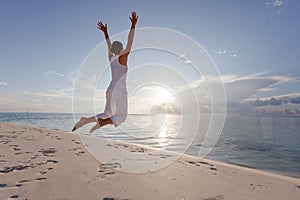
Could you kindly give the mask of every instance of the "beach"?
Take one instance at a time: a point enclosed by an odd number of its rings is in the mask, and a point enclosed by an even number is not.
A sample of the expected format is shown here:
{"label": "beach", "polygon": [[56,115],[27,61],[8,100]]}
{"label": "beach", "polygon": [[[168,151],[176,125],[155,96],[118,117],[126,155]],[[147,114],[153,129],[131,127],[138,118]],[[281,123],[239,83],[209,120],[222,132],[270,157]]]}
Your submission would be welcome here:
{"label": "beach", "polygon": [[[153,149],[145,146],[86,136],[84,140],[74,133],[15,124],[0,123],[0,142],[1,146],[0,163],[0,199],[26,199],[30,200],[41,199],[120,199],[190,199],[213,200],[231,199],[236,200],[249,199],[286,199],[293,200],[300,199],[300,179],[210,160],[184,155],[177,158],[174,154],[167,152],[157,154]],[[149,165],[153,165],[152,169],[165,161],[173,161],[162,167],[152,170],[140,168],[132,172],[132,166],[138,166],[139,161],[144,163],[149,159]],[[106,158],[114,158],[106,162],[100,162],[100,155],[91,154],[90,150],[94,146],[94,151],[105,152]],[[133,155],[136,160],[128,159],[128,155]],[[120,149],[122,153],[115,158]],[[125,154],[126,156],[119,160],[116,160]]]}

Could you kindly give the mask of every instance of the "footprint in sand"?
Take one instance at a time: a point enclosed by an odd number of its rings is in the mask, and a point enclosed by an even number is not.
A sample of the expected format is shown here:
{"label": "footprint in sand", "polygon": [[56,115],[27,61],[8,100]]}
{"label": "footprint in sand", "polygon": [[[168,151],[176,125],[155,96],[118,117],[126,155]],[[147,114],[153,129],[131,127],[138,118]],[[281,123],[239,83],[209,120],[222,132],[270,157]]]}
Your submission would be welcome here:
{"label": "footprint in sand", "polygon": [[161,158],[165,158],[164,159],[172,157],[172,155],[164,154],[158,154],[148,153],[148,155],[153,156],[157,156]]}
{"label": "footprint in sand", "polygon": [[[20,187],[24,185],[24,184],[28,184],[42,181],[48,179],[45,177],[37,177],[39,178],[31,179],[25,179],[18,181],[18,183],[14,186]],[[18,185],[20,186],[17,186]]]}
{"label": "footprint in sand", "polygon": [[223,195],[218,195],[218,196],[204,199],[202,200],[221,200],[225,199]]}
{"label": "footprint in sand", "polygon": [[253,190],[257,191],[255,190],[260,189],[263,187],[263,186],[259,184],[258,185],[250,184],[248,185],[252,186]]}
{"label": "footprint in sand", "polygon": [[37,140],[32,136],[26,136],[22,138],[26,140],[28,141],[35,140]]}
{"label": "footprint in sand", "polygon": [[115,169],[120,168],[121,168],[121,164],[119,163],[107,163],[103,164],[100,164],[98,169],[98,173],[99,172],[101,176],[99,177],[104,178],[107,176],[112,175],[116,173],[115,170]]}
{"label": "footprint in sand", "polygon": [[185,163],[180,160],[177,160],[178,163],[184,164]]}
{"label": "footprint in sand", "polygon": [[56,135],[57,136],[54,136],[56,140],[62,140],[62,138]]}
{"label": "footprint in sand", "polygon": [[[46,180],[46,178],[44,177],[38,177],[34,179],[24,179],[19,181],[14,184],[0,183],[0,189],[14,189],[19,188],[27,184],[30,184]],[[20,165],[9,167],[4,167],[4,170],[1,170],[0,174],[1,173],[9,173],[15,171],[19,171],[24,170],[30,167],[32,167],[32,163],[31,165],[28,165],[24,166]],[[19,195],[13,195],[8,199],[15,199],[19,198]],[[42,175],[45,173],[41,173],[37,175]]]}
{"label": "footprint in sand", "polygon": [[15,199],[19,198],[19,195],[14,195],[10,196],[10,198]]}
{"label": "footprint in sand", "polygon": [[211,167],[210,166],[210,170],[217,171],[217,168]]}
{"label": "footprint in sand", "polygon": [[20,181],[19,182],[19,183],[23,183],[30,182],[30,180],[25,179]]}
{"label": "footprint in sand", "polygon": [[45,180],[47,179],[45,177],[41,177],[34,179],[38,181]]}
{"label": "footprint in sand", "polygon": [[39,178],[31,179],[24,179],[19,181],[15,184],[11,185],[4,184],[0,184],[0,188],[18,188],[24,186],[26,184],[30,184],[46,180],[48,178],[42,177],[37,177]]}
{"label": "footprint in sand", "polygon": [[200,166],[201,164],[211,166],[209,167],[213,167],[215,166],[206,162],[200,161],[190,161],[186,160],[186,162],[189,162],[187,163],[192,164]]}
{"label": "footprint in sand", "polygon": [[43,175],[47,173],[46,171],[41,171],[37,174],[39,175]]}
{"label": "footprint in sand", "polygon": [[148,152],[149,150],[145,148],[137,146],[124,144],[119,143],[115,143],[115,145],[107,144],[107,146],[115,147],[117,150],[119,146],[120,147],[130,151],[130,152],[141,153]]}
{"label": "footprint in sand", "polygon": [[30,159],[33,160],[37,158],[39,156],[36,154],[32,156],[31,155]]}
{"label": "footprint in sand", "polygon": [[106,146],[116,148],[114,149],[119,149],[119,147],[115,145],[110,144],[106,144]]}
{"label": "footprint in sand", "polygon": [[13,144],[9,145],[9,147],[18,147],[20,146],[16,144]]}
{"label": "footprint in sand", "polygon": [[76,155],[80,155],[86,153],[84,151],[80,151],[77,153],[73,153]]}
{"label": "footprint in sand", "polygon": [[2,144],[7,144],[12,142],[12,141],[8,139],[5,139],[3,140],[0,141]]}
{"label": "footprint in sand", "polygon": [[10,136],[10,138],[17,138],[19,136],[17,135],[14,135]]}
{"label": "footprint in sand", "polygon": [[17,152],[13,154],[17,155],[24,154],[29,154],[33,152],[27,152],[29,151],[25,152]]}
{"label": "footprint in sand", "polygon": [[59,162],[58,160],[47,160],[46,163],[54,163],[55,164]]}
{"label": "footprint in sand", "polygon": [[67,151],[78,151],[73,154],[77,155],[80,155],[85,153],[83,149],[81,147],[78,147],[70,149]]}
{"label": "footprint in sand", "polygon": [[49,157],[55,157],[54,153],[56,153],[56,149],[52,147],[48,147],[50,148],[45,148],[38,151],[39,152],[40,152],[44,155],[42,156]]}
{"label": "footprint in sand", "polygon": [[211,166],[211,167],[215,166],[206,162],[200,161],[198,161],[198,163]]}
{"label": "footprint in sand", "polygon": [[13,147],[12,150],[16,151],[20,151],[22,149],[15,147]]}
{"label": "footprint in sand", "polygon": [[15,171],[19,171],[24,170],[28,168],[32,168],[34,167],[32,163],[31,164],[25,165],[20,165],[10,166],[8,167],[4,166],[4,168],[0,170],[0,174],[3,173],[9,173]]}
{"label": "footprint in sand", "polygon": [[16,188],[17,186],[17,188],[22,186],[24,184],[18,183],[17,184],[11,185],[4,184],[0,184],[0,188],[6,189],[7,188]]}
{"label": "footprint in sand", "polygon": [[[45,165],[49,163],[51,163],[55,164],[59,162],[58,160],[45,160],[47,161],[40,162],[35,165],[40,165],[38,166],[42,165]],[[51,170],[54,168],[50,169]]]}
{"label": "footprint in sand", "polygon": [[75,139],[70,140],[76,144],[81,144],[81,142],[80,141],[76,141]]}
{"label": "footprint in sand", "polygon": [[[192,161],[186,160],[187,163],[194,165],[195,165],[198,167],[202,165],[200,164],[205,165],[211,166],[208,168],[212,171],[217,171],[217,168],[213,165],[206,162],[200,161]],[[217,175],[215,172],[214,175]]]}

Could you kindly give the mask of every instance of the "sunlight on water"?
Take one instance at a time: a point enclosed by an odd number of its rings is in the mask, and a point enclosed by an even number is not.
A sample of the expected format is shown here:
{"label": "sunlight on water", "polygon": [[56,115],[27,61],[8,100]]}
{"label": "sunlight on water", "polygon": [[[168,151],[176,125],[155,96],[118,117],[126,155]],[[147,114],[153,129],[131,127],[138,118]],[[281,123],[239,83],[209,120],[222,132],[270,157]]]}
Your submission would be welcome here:
{"label": "sunlight on water", "polygon": [[[217,143],[207,157],[213,159],[240,165],[282,173],[300,177],[300,117],[268,117],[228,115],[225,124],[222,134]],[[99,137],[108,138],[146,145],[157,148],[198,156],[200,148],[210,148],[202,144],[203,139],[210,117],[203,115],[196,135],[194,137],[192,127],[196,124],[192,120],[193,116],[164,115],[155,115],[151,116],[143,115],[130,115],[127,122],[125,122],[122,129],[111,126],[107,126],[100,130],[96,131],[95,135]],[[0,113],[0,121],[3,122],[26,124],[41,127],[70,131],[74,124],[72,114],[50,113]],[[92,125],[81,128],[81,134],[87,134]],[[84,114],[78,114],[78,117],[84,115]],[[134,123],[129,122],[134,121]]]}

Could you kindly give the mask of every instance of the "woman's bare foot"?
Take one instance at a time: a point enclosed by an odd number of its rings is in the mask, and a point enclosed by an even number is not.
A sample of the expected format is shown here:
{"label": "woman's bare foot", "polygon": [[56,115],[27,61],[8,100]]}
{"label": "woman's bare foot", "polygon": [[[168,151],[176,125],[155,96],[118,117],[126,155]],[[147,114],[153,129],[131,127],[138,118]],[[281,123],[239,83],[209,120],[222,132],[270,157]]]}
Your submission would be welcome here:
{"label": "woman's bare foot", "polygon": [[98,120],[95,126],[93,126],[90,130],[90,134],[96,130],[100,128],[101,128],[102,124],[102,119],[100,118],[98,118]]}
{"label": "woman's bare foot", "polygon": [[81,117],[81,118],[75,125],[72,130],[72,132],[73,132],[86,124],[89,123],[87,118],[85,117]]}

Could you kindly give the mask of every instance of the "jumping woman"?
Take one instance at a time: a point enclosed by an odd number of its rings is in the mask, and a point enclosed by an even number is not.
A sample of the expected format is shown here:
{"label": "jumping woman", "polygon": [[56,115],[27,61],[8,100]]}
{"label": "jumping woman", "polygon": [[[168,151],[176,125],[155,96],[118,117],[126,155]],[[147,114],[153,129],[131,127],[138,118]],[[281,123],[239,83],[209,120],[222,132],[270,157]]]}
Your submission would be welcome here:
{"label": "jumping woman", "polygon": [[108,87],[106,91],[106,103],[105,107],[104,112],[95,116],[87,117],[82,117],[75,125],[72,130],[73,131],[89,123],[96,122],[95,126],[91,128],[90,133],[108,124],[112,124],[116,127],[126,120],[127,116],[127,104],[128,106],[127,98],[126,79],[126,75],[128,70],[127,63],[128,58],[132,45],[134,37],[135,28],[138,18],[136,12],[132,12],[130,19],[131,23],[131,28],[128,37],[126,48],[124,50],[122,42],[115,41],[111,44],[107,29],[107,24],[103,25],[101,21],[97,24],[99,29],[103,32],[107,43],[108,49],[108,56],[110,63],[112,78]]}

